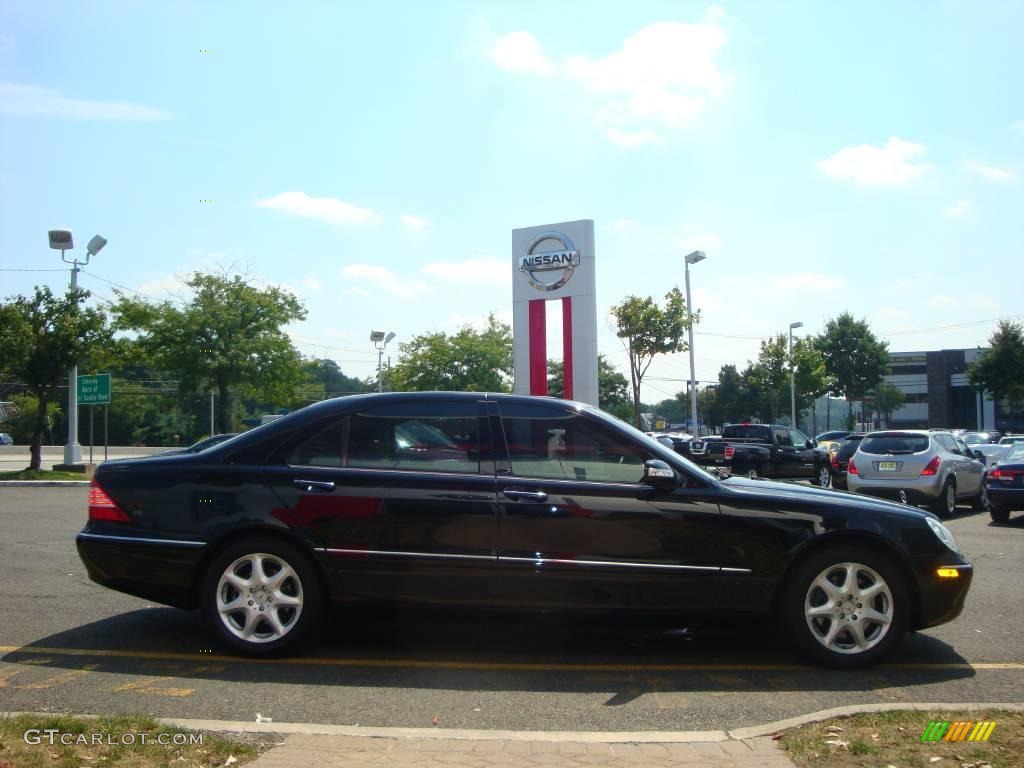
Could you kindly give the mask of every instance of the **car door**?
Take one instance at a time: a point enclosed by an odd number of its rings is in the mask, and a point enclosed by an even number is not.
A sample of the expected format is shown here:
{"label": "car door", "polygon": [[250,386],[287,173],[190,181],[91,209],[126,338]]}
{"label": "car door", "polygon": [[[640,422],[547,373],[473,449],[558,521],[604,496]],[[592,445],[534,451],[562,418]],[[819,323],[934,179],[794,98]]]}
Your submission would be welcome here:
{"label": "car door", "polygon": [[586,412],[555,404],[497,403],[491,425],[499,448],[504,440],[504,455],[496,454],[498,503],[500,507],[497,600],[546,608],[706,609],[713,604],[719,580],[720,548],[727,545],[705,534],[716,529],[720,517],[715,489],[695,482],[670,491],[659,491],[641,482],[645,461],[652,456],[648,447],[624,436]]}
{"label": "car door", "polygon": [[483,401],[434,399],[421,401],[399,401],[350,413],[310,436],[289,454],[285,466],[271,472],[273,487],[288,507],[288,523],[312,527],[333,561],[346,594],[364,597],[447,602],[486,602],[487,590],[496,562],[497,513],[490,430]]}
{"label": "car door", "polygon": [[985,467],[985,462],[974,458],[972,449],[953,435],[950,439],[957,455],[956,475],[957,481],[958,496],[973,496],[977,494],[983,482]]}
{"label": "car door", "polygon": [[789,432],[794,451],[795,460],[794,465],[794,477],[814,477],[817,455],[817,450],[813,447],[808,447],[809,438],[799,430],[790,428]]}
{"label": "car door", "polygon": [[785,427],[772,427],[772,442],[776,446],[773,452],[775,456],[775,474],[781,478],[800,477],[800,459],[793,444],[789,429]]}

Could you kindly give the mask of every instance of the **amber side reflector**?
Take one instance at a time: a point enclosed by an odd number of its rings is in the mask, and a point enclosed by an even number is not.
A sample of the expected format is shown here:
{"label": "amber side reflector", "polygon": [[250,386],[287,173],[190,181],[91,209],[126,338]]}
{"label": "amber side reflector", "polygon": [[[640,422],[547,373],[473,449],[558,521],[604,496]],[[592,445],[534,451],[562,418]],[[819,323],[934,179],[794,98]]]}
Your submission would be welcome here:
{"label": "amber side reflector", "polygon": [[941,578],[959,578],[959,573],[958,569],[954,568],[937,568],[937,575]]}

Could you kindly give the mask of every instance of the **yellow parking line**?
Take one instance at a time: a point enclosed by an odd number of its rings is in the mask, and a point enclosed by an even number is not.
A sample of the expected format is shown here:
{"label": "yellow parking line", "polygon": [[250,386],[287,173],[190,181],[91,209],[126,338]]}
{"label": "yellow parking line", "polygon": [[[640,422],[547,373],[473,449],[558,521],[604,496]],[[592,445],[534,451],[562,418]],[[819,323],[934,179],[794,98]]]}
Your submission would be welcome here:
{"label": "yellow parking line", "polygon": [[71,681],[84,676],[89,672],[98,668],[99,664],[87,664],[79,669],[67,671],[41,681],[14,686],[20,690],[45,690]]}
{"label": "yellow parking line", "polygon": [[140,693],[172,697],[183,697],[191,695],[195,689],[189,688],[173,688],[175,687],[164,688],[158,687],[157,684],[178,679],[173,677],[157,677],[128,683],[114,687],[112,692],[123,692],[132,691]]}
{"label": "yellow parking line", "polygon": [[[16,653],[135,659],[181,660],[195,662],[222,662],[238,664],[263,664],[320,667],[324,666],[345,667],[407,668],[496,671],[534,671],[637,672],[767,671],[771,672],[820,670],[811,665],[785,664],[699,663],[659,664],[541,663],[514,663],[446,661],[403,659],[315,658],[307,657],[276,659],[258,659],[223,655],[190,653],[62,648],[31,646],[0,646],[0,653]],[[879,665],[880,670],[1024,670],[1024,662],[997,662],[993,663],[896,663]]]}

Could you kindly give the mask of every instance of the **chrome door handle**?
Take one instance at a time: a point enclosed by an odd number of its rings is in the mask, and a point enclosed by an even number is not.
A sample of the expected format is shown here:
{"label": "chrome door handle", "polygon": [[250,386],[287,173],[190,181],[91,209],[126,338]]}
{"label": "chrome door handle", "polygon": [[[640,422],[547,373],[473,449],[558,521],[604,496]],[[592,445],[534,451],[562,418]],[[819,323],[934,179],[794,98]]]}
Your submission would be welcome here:
{"label": "chrome door handle", "polygon": [[306,492],[318,491],[323,492],[331,492],[335,490],[335,485],[333,482],[312,480],[294,479],[292,485]]}
{"label": "chrome door handle", "polygon": [[507,498],[516,501],[537,503],[541,503],[547,501],[547,493],[536,491],[526,491],[511,489],[505,489],[502,494]]}

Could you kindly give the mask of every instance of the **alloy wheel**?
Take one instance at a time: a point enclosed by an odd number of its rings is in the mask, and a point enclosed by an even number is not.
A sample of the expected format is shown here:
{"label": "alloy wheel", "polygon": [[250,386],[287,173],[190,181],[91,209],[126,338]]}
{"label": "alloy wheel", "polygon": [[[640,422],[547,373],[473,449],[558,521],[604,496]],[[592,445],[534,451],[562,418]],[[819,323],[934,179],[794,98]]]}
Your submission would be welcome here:
{"label": "alloy wheel", "polygon": [[877,646],[885,637],[893,621],[894,604],[891,589],[883,577],[875,570],[861,563],[845,562],[827,566],[810,584],[804,602],[805,619],[813,637],[829,651],[851,655],[863,653]]}
{"label": "alloy wheel", "polygon": [[279,556],[263,553],[252,553],[239,558],[225,569],[217,585],[216,598],[216,609],[225,628],[236,637],[249,643],[268,643],[281,639],[295,627],[303,609],[303,591],[300,579],[294,568]]}
{"label": "alloy wheel", "polygon": [[818,485],[821,487],[826,488],[830,486],[831,475],[829,469],[824,466],[820,466],[818,474]]}

